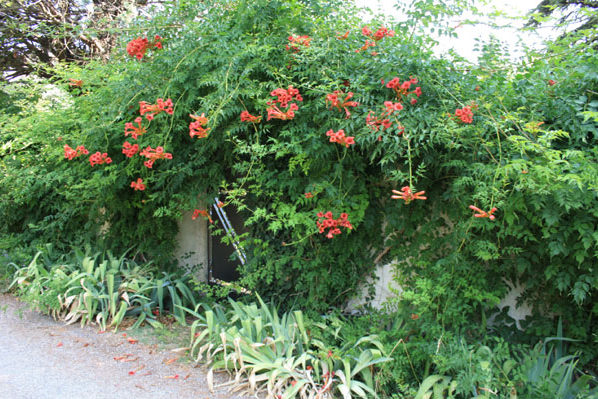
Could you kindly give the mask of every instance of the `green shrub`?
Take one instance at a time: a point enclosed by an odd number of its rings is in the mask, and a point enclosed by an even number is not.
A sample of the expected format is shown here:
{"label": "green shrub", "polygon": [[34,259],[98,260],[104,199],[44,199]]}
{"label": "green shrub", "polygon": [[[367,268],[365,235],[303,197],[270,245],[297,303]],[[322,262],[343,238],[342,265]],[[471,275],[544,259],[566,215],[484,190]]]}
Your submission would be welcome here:
{"label": "green shrub", "polygon": [[[363,22],[355,8],[341,1],[230,0],[175,3],[167,5],[148,20],[137,18],[123,31],[121,49],[107,63],[93,62],[84,68],[72,65],[56,66],[51,87],[63,88],[63,93],[48,99],[48,81],[16,83],[2,86],[0,172],[0,232],[3,237],[16,237],[32,249],[48,241],[63,247],[101,240],[98,245],[119,254],[132,247],[155,261],[172,258],[177,222],[185,210],[203,210],[217,195],[226,206],[233,205],[241,212],[248,230],[241,240],[249,261],[241,268],[242,284],[289,308],[296,305],[315,313],[342,305],[373,270],[378,253],[383,261],[397,260],[395,274],[404,291],[399,299],[420,318],[421,330],[436,338],[447,331],[454,336],[484,337],[487,319],[514,280],[526,287],[525,298],[538,314],[527,326],[530,343],[548,334],[554,323],[541,319],[544,314],[562,315],[565,333],[588,362],[597,357],[592,335],[596,325],[597,250],[598,128],[596,122],[598,81],[596,52],[582,41],[555,44],[550,53],[530,53],[521,63],[512,62],[496,42],[485,43],[476,64],[434,56],[424,27],[431,23],[451,35],[442,17],[460,14],[468,4],[439,4],[431,0],[415,2],[400,22],[376,16],[368,25],[391,28],[397,33],[378,41],[375,48],[364,50]],[[139,116],[139,101],[154,103],[160,98],[173,100],[173,111],[157,115],[137,142],[141,148],[162,146],[173,159],[160,159],[149,169],[140,155],[129,159],[122,153],[125,126]],[[291,121],[265,118],[273,89],[297,88],[303,98]],[[125,54],[126,42],[142,35],[161,34],[164,48],[138,60]],[[370,111],[379,115],[388,100],[404,105],[390,128],[375,131],[367,124]],[[64,160],[64,144],[110,154],[112,164],[91,166],[85,158]],[[335,219],[345,212],[352,226],[329,238],[318,229],[318,213],[330,211]],[[351,116],[326,100],[334,91],[352,92],[358,107],[350,107]],[[401,81],[417,79],[422,94],[399,95],[386,85],[397,76]],[[190,114],[207,116],[208,137],[190,137]],[[401,187],[425,192],[426,201],[393,201],[390,196]],[[343,130],[356,144],[347,146],[332,142],[326,132]],[[307,36],[312,40],[294,52],[288,37]],[[261,124],[240,121],[242,111],[263,117]],[[66,92],[70,78],[82,79],[83,86]],[[473,120],[459,119],[456,109],[472,111]],[[141,177],[147,186],[142,192],[130,186]],[[351,31],[345,41],[339,33]]]}

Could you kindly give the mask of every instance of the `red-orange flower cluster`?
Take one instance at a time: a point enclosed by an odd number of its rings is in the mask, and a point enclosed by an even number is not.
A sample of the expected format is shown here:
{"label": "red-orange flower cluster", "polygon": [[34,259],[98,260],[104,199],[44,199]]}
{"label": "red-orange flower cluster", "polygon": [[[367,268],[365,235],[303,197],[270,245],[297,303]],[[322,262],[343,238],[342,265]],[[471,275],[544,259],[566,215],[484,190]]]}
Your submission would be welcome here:
{"label": "red-orange flower cluster", "polygon": [[194,121],[190,123],[189,127],[190,135],[191,139],[196,136],[199,138],[203,138],[207,137],[209,129],[204,127],[208,125],[208,120],[205,116],[205,113],[202,113],[201,116],[192,115],[192,114],[189,115]]}
{"label": "red-orange flower cluster", "polygon": [[125,123],[125,136],[131,135],[133,139],[137,139],[140,136],[147,132],[147,129],[141,124],[142,120],[142,117],[138,117],[133,121],[138,124],[138,126],[134,126],[134,124],[130,122]]}
{"label": "red-orange flower cluster", "polygon": [[364,45],[360,48],[354,51],[357,53],[361,52],[362,51],[366,51],[369,47],[373,47],[376,46],[376,42],[368,39],[366,39],[366,41]]}
{"label": "red-orange flower cluster", "polygon": [[336,36],[338,40],[343,40],[347,39],[348,35],[349,35],[350,31],[347,31],[343,34],[336,32],[339,34]]}
{"label": "red-orange flower cluster", "polygon": [[143,184],[143,180],[140,178],[138,178],[137,181],[133,181],[130,186],[136,191],[138,190],[141,191],[145,190],[146,186]]}
{"label": "red-orange flower cluster", "polygon": [[271,96],[276,97],[276,100],[272,100],[267,104],[270,105],[277,103],[283,108],[286,108],[289,102],[295,100],[300,102],[304,100],[303,99],[299,92],[299,90],[294,88],[291,84],[288,89],[278,88],[274,90],[270,93]]}
{"label": "red-orange flower cluster", "polygon": [[69,86],[74,87],[79,87],[81,88],[83,84],[83,82],[82,80],[78,80],[71,78],[68,80],[70,81]]}
{"label": "red-orange flower cluster", "polygon": [[[351,114],[347,107],[355,107],[359,105],[356,101],[349,101],[353,96],[353,92],[349,92],[345,94],[344,92],[337,90],[332,93],[326,96],[326,104],[330,103],[330,109],[336,107],[340,111],[344,110],[346,114],[346,118],[349,118]],[[344,98],[343,100],[339,100],[339,96]]]}
{"label": "red-orange flower cluster", "polygon": [[149,43],[147,38],[137,38],[132,40],[127,44],[126,49],[129,55],[135,57],[140,60],[142,59],[147,49]]}
{"label": "red-orange flower cluster", "polygon": [[306,35],[300,36],[296,36],[296,37],[292,35],[288,37],[289,42],[290,43],[286,45],[286,50],[288,51],[292,51],[296,53],[300,52],[301,48],[300,46],[307,47],[311,46],[310,45],[311,38],[310,37]]}
{"label": "red-orange flower cluster", "polygon": [[107,164],[111,163],[112,161],[110,157],[108,157],[107,153],[103,153],[97,152],[96,153],[91,155],[89,159],[90,163],[92,167],[96,165]]}
{"label": "red-orange flower cluster", "polygon": [[350,230],[354,228],[348,220],[348,213],[342,213],[338,219],[333,219],[333,215],[331,211],[329,211],[325,213],[320,212],[317,214],[318,220],[316,223],[320,233],[324,233],[327,228],[328,230],[326,237],[332,239],[336,235],[341,234],[341,231],[339,227],[344,227]]}
{"label": "red-orange flower cluster", "polygon": [[64,157],[69,160],[71,160],[82,155],[86,155],[89,153],[87,149],[82,145],[76,147],[76,149],[72,149],[69,145],[65,145],[64,148]]}
{"label": "red-orange flower cluster", "polygon": [[173,103],[171,99],[167,99],[165,102],[162,98],[158,98],[155,104],[150,104],[144,101],[139,102],[140,108],[140,115],[145,115],[146,119],[152,121],[155,116],[163,111],[170,115],[174,114],[173,113]]}
{"label": "red-orange flower cluster", "polygon": [[130,158],[134,156],[138,151],[139,149],[139,145],[137,144],[131,145],[127,140],[123,145],[122,153],[125,154],[126,157]]}
{"label": "red-orange flower cluster", "polygon": [[385,110],[382,115],[385,116],[390,116],[395,111],[399,111],[404,109],[403,105],[399,102],[393,103],[395,102],[390,101],[386,101],[384,102]]}
{"label": "red-orange flower cluster", "polygon": [[404,186],[406,187],[401,188],[401,191],[395,190],[391,190],[395,195],[390,196],[393,199],[400,199],[404,200],[407,205],[412,201],[417,199],[420,200],[425,200],[428,198],[424,196],[425,191],[421,191],[414,194],[409,186]]}
{"label": "red-orange flower cluster", "polygon": [[474,214],[474,217],[481,218],[488,218],[493,221],[496,217],[492,214],[497,210],[497,208],[493,208],[489,211],[487,212],[480,209],[472,205],[468,207],[478,213]]}
{"label": "red-orange flower cluster", "polygon": [[385,37],[394,37],[396,31],[392,30],[388,30],[388,29],[384,27],[380,27],[373,35],[373,39],[377,41],[381,40]]}
{"label": "red-orange flower cluster", "polygon": [[[288,89],[277,88],[270,93],[271,96],[276,97],[276,100],[272,100],[266,103],[271,107],[267,109],[268,116],[266,120],[274,119],[289,120],[294,118],[294,111],[298,110],[298,107],[296,103],[291,103],[291,101],[304,101],[298,90],[292,87],[294,86],[289,86]],[[284,112],[276,105],[278,104],[282,108],[287,108]]]}
{"label": "red-orange flower cluster", "polygon": [[274,119],[289,120],[294,118],[294,111],[298,110],[297,104],[291,103],[288,109],[282,112],[276,105],[272,105],[271,107],[267,109],[268,115],[267,120]]}
{"label": "red-orange flower cluster", "polygon": [[[403,105],[399,102],[395,103],[391,101],[385,101],[384,104],[385,110],[379,115],[375,115],[371,110],[366,117],[366,125],[370,127],[374,131],[378,131],[381,126],[383,129],[387,129],[392,126],[392,122],[389,118],[395,111],[399,111],[403,109]],[[404,128],[399,124],[398,129],[399,127],[398,135],[403,134]]]}
{"label": "red-orange flower cluster", "polygon": [[149,146],[143,150],[140,154],[140,156],[143,156],[149,159],[146,162],[145,160],[144,165],[149,168],[152,168],[155,161],[159,159],[172,159],[172,154],[164,152],[163,147],[159,146],[153,149]]}
{"label": "red-orange flower cluster", "polygon": [[372,130],[377,132],[380,128],[381,126],[383,129],[387,129],[392,126],[392,122],[388,119],[383,117],[376,116],[373,111],[370,111],[366,117],[366,125],[370,127]]}
{"label": "red-orange flower cluster", "polygon": [[195,209],[192,216],[192,220],[193,220],[197,219],[200,215],[209,220],[210,223],[213,223],[213,221],[207,210],[205,210]]}
{"label": "red-orange flower cluster", "polygon": [[463,123],[471,124],[473,121],[473,114],[472,110],[470,106],[466,106],[461,109],[456,109],[455,113],[455,117],[456,117]]}
{"label": "red-orange flower cluster", "polygon": [[343,145],[347,148],[351,145],[355,144],[353,136],[345,136],[345,133],[343,129],[341,129],[335,133],[331,128],[330,130],[326,132],[326,136],[330,137],[329,141],[333,143],[337,143]]}
{"label": "red-orange flower cluster", "polygon": [[[364,45],[360,49],[354,50],[357,52],[364,51],[371,47],[376,46],[376,42],[381,40],[385,37],[393,37],[395,34],[395,32],[384,27],[380,27],[374,34],[368,26],[362,27],[362,34],[372,40],[367,39]],[[372,55],[376,55],[378,54],[372,51]]]}
{"label": "red-orange flower cluster", "polygon": [[[411,85],[414,85],[418,83],[418,79],[414,77],[410,77],[410,80],[407,80],[401,83],[400,79],[397,76],[386,83],[386,87],[394,90],[399,100],[401,100],[410,94],[414,94],[418,97],[420,97],[422,93],[421,87],[417,87],[412,91],[410,91]],[[382,79],[381,82],[383,86],[386,82]],[[411,104],[414,104],[413,100]],[[414,97],[413,99],[417,101]]]}
{"label": "red-orange flower cluster", "polygon": [[255,116],[251,115],[248,111],[242,111],[241,115],[240,116],[242,122],[248,122],[257,123],[261,122],[262,117],[260,116]]}
{"label": "red-orange flower cluster", "polygon": [[156,35],[151,43],[147,38],[142,38],[140,37],[132,40],[127,44],[126,49],[130,56],[135,57],[139,60],[141,60],[145,54],[148,48],[154,47],[160,49],[162,48],[161,40],[160,36]]}

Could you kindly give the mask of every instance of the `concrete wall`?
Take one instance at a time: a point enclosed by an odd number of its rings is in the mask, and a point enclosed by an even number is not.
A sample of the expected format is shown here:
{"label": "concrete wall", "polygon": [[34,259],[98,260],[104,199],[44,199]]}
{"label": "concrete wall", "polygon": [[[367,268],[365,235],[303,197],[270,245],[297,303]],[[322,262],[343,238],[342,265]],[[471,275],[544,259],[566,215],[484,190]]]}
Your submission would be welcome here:
{"label": "concrete wall", "polygon": [[[389,299],[400,297],[403,290],[400,285],[396,283],[394,277],[397,269],[400,265],[396,262],[391,262],[386,264],[380,265],[374,270],[373,275],[369,276],[362,286],[361,291],[356,297],[350,299],[347,304],[345,310],[349,312],[360,312],[362,307],[367,304],[377,309],[383,309],[385,304]],[[532,309],[528,304],[524,303],[519,306],[517,304],[519,297],[524,293],[524,287],[519,284],[507,281],[510,290],[497,306],[497,313],[504,308],[508,307],[508,315],[515,320],[516,328],[521,329],[520,321],[532,314]],[[374,284],[374,295],[370,297],[368,291],[373,282]],[[494,317],[492,315],[489,320],[490,325],[493,321]]]}
{"label": "concrete wall", "polygon": [[192,211],[184,212],[182,218],[179,222],[179,231],[176,238],[178,243],[178,247],[175,254],[180,266],[191,272],[200,281],[206,282],[208,274],[208,231],[207,220],[202,217],[192,220]]}
{"label": "concrete wall", "polygon": [[[360,294],[357,297],[350,299],[347,305],[347,310],[351,312],[357,312],[359,308],[367,304],[368,304],[377,309],[382,309],[385,302],[389,299],[401,294],[402,290],[400,286],[393,281],[393,276],[396,265],[392,263],[381,265],[374,270],[373,275],[368,277],[362,286]],[[368,288],[373,283],[374,293],[373,297],[369,297]]]}
{"label": "concrete wall", "polygon": [[[525,302],[519,306],[517,305],[519,297],[524,293],[525,287],[520,284],[505,280],[506,284],[509,286],[509,290],[505,297],[501,301],[498,306],[498,309],[501,310],[506,307],[508,308],[508,315],[515,320],[515,324],[518,329],[523,330],[519,322],[532,314],[532,308]],[[489,324],[493,324],[495,313],[488,321]]]}

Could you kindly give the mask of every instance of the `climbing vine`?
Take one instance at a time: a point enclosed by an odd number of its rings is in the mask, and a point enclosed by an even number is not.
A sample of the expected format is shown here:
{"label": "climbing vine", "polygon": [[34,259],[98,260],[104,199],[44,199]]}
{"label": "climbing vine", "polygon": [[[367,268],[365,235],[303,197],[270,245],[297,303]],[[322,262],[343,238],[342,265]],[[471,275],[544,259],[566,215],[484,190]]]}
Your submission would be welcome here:
{"label": "climbing vine", "polygon": [[[570,68],[541,60],[521,68],[506,63],[494,46],[486,49],[477,65],[467,66],[434,56],[426,39],[413,33],[423,20],[419,9],[400,23],[382,17],[365,24],[351,6],[337,1],[255,1],[234,0],[169,6],[150,21],[134,21],[132,33],[123,32],[121,49],[108,64],[61,68],[62,86],[77,91],[69,104],[42,115],[53,123],[27,129],[44,161],[34,164],[32,154],[12,160],[8,151],[2,157],[10,172],[2,177],[3,186],[15,191],[17,200],[1,207],[5,235],[30,234],[22,227],[30,223],[39,234],[35,240],[52,240],[60,219],[63,223],[62,241],[96,240],[103,225],[101,244],[113,249],[137,248],[144,256],[166,261],[173,252],[177,222],[185,211],[208,220],[215,235],[221,227],[206,207],[219,197],[221,207],[235,207],[243,217],[248,231],[240,237],[249,259],[241,271],[242,283],[279,301],[320,311],[344,304],[379,262],[395,262],[397,282],[405,288],[400,301],[422,320],[438,320],[441,326],[470,326],[486,320],[513,280],[526,285],[526,298],[543,310],[574,318],[597,313],[592,305],[598,274],[594,267],[597,243],[596,222],[596,123],[579,112],[596,110],[596,74],[587,74],[580,61],[568,60]],[[28,213],[28,203],[49,198],[34,214]],[[39,176],[33,185],[20,178],[30,172]],[[575,331],[578,337],[589,340],[587,328]],[[18,143],[14,129],[2,134]],[[6,126],[13,116],[4,112],[2,122]],[[535,321],[539,332],[546,322]],[[596,63],[589,55],[583,62]]]}

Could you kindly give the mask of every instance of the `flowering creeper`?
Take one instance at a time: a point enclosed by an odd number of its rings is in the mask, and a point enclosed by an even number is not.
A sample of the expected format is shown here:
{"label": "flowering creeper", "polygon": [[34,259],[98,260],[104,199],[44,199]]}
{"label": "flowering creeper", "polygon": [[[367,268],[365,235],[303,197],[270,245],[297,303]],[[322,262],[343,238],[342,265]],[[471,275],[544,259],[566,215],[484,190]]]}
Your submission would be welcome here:
{"label": "flowering creeper", "polygon": [[171,116],[173,113],[173,103],[171,99],[167,99],[165,102],[162,98],[158,98],[155,104],[150,104],[144,101],[139,102],[140,108],[140,115],[145,115],[146,119],[152,121],[158,113],[165,112]]}
{"label": "flowering creeper", "polygon": [[83,146],[78,146],[73,150],[70,146],[66,145],[64,147],[64,157],[69,160],[71,160],[82,155],[86,155],[88,154],[88,150]]}
{"label": "flowering creeper", "polygon": [[136,191],[138,190],[141,191],[145,190],[146,186],[143,184],[143,180],[140,178],[138,178],[137,181],[133,181],[130,186]]}
{"label": "flowering creeper", "polygon": [[207,137],[209,129],[204,127],[208,124],[208,120],[205,116],[205,113],[202,113],[201,116],[192,115],[192,114],[189,115],[194,121],[190,123],[189,127],[190,135],[191,139],[196,136],[199,138],[203,138]]}
{"label": "flowering creeper", "polygon": [[335,133],[331,128],[326,134],[329,138],[330,137],[329,141],[333,143],[338,143],[345,146],[347,148],[351,145],[355,144],[353,136],[345,136],[345,133],[343,129],[341,129]]}
{"label": "flowering creeper", "polygon": [[[349,101],[353,96],[353,92],[349,92],[345,95],[342,91],[337,90],[332,93],[326,96],[326,104],[330,103],[330,110],[334,107],[338,108],[341,112],[343,108],[346,114],[346,118],[349,118],[351,114],[347,107],[354,107],[358,106],[358,103],[354,101]],[[344,97],[343,101],[339,100],[339,96]]]}
{"label": "flowering creeper", "polygon": [[422,191],[415,193],[412,192],[410,186],[406,186],[400,189],[402,191],[394,190],[391,191],[395,194],[390,197],[393,199],[400,199],[404,200],[407,205],[412,201],[417,199],[420,200],[425,200],[428,198],[424,196],[425,192],[426,191]]}
{"label": "flowering creeper", "polygon": [[103,153],[97,152],[96,153],[91,155],[89,159],[90,163],[92,167],[96,165],[107,164],[111,163],[112,161],[110,157],[108,157],[107,153]]}
{"label": "flowering creeper", "polygon": [[336,235],[341,234],[341,231],[339,227],[344,227],[352,231],[353,227],[349,221],[347,213],[342,213],[338,219],[334,219],[331,211],[325,212],[327,213],[320,212],[317,214],[318,220],[316,223],[320,233],[324,233],[327,228],[328,230],[326,237],[332,239]]}
{"label": "flowering creeper", "polygon": [[139,154],[149,159],[143,163],[147,168],[152,168],[155,161],[159,159],[172,159],[172,153],[165,153],[163,147],[159,146],[153,149],[149,146]]}
{"label": "flowering creeper", "polygon": [[486,212],[472,205],[468,207],[478,213],[474,214],[474,217],[481,218],[489,218],[490,220],[494,220],[495,218],[496,217],[492,214],[498,209],[494,207],[490,211]]}
{"label": "flowering creeper", "polygon": [[125,123],[125,136],[128,136],[129,134],[135,139],[147,132],[147,129],[141,124],[142,120],[142,118],[141,117],[137,117],[134,122],[138,124],[138,126],[134,126],[134,124],[130,122]]}

